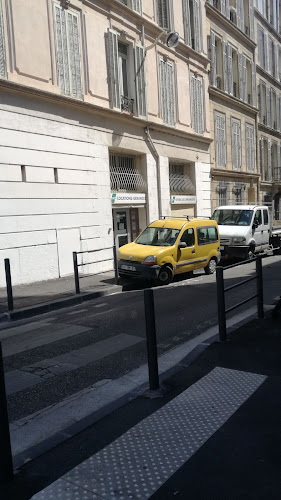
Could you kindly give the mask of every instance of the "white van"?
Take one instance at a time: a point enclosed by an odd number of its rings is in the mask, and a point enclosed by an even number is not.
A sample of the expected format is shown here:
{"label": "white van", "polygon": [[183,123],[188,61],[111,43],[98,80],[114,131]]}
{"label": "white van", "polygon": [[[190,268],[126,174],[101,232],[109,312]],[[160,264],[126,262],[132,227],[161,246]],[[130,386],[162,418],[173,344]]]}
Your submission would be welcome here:
{"label": "white van", "polygon": [[233,256],[248,259],[253,257],[255,253],[263,252],[273,248],[277,250],[280,246],[281,229],[273,230],[270,221],[268,207],[255,205],[231,205],[229,206],[221,206],[215,209],[212,217],[218,224],[220,236],[220,247],[222,256]]}

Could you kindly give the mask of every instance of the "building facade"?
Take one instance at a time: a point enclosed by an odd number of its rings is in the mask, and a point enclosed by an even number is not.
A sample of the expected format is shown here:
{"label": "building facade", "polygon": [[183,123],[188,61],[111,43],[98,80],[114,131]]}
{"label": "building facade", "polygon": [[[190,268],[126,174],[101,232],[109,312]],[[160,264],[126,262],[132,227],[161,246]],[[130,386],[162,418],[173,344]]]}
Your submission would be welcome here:
{"label": "building facade", "polygon": [[272,212],[273,220],[280,223],[281,217],[281,3],[277,0],[266,1],[264,0],[257,0],[255,8],[255,29],[257,48],[257,82],[259,109],[257,135],[260,172],[260,202],[268,205]]}
{"label": "building facade", "polygon": [[[0,209],[1,220],[0,241],[0,258],[10,258],[13,283],[25,283],[72,274],[72,251],[80,251],[81,273],[95,273],[112,269],[112,248],[114,240],[117,247],[132,240],[151,221],[163,215],[189,215],[209,216],[211,212],[210,144],[212,140],[208,92],[209,70],[205,6],[203,0],[25,0],[0,0]],[[213,85],[213,112],[223,113],[226,106],[222,93],[233,105],[233,119],[241,122],[241,135],[246,133],[246,125],[255,126],[255,97],[239,99],[230,96]],[[181,41],[175,49],[165,45],[165,32],[178,31]],[[242,38],[248,62],[252,64],[253,41],[246,33]],[[255,172],[251,162],[252,177],[246,169],[243,180],[248,189]],[[233,178],[234,184],[241,181],[245,158]],[[4,285],[3,266],[0,266],[0,286]],[[227,168],[231,172],[229,155]]]}
{"label": "building facade", "polygon": [[256,45],[254,35],[254,17],[253,0],[207,0],[206,5],[206,10],[208,25],[208,39],[209,57],[211,61],[209,96],[210,94],[211,134],[214,140],[211,147],[212,205],[213,209],[219,205],[257,203],[259,199],[259,171],[257,163],[256,142],[256,129],[257,115],[255,53]]}

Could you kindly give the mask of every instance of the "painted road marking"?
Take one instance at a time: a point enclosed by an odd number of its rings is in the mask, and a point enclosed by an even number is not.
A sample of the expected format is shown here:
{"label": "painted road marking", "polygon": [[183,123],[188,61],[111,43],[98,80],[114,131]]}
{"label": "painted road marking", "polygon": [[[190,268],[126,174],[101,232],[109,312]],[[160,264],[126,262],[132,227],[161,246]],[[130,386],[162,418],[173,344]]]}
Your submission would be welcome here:
{"label": "painted road marking", "polygon": [[82,497],[82,491],[91,498],[122,499],[126,500],[134,498],[144,500],[149,498],[215,433],[262,384],[267,377],[260,375],[217,367],[208,374],[157,411],[132,428],[112,443],[70,471],[45,489],[32,497],[33,500],[48,500],[52,498],[68,499],[71,491],[73,497],[78,488]]}

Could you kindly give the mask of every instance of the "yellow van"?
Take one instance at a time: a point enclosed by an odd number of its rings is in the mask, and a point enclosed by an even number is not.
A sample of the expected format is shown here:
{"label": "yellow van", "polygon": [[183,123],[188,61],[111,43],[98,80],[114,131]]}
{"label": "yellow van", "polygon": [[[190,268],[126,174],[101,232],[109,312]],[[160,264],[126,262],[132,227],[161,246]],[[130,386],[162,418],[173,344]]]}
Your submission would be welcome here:
{"label": "yellow van", "polygon": [[138,237],[134,242],[120,247],[118,254],[118,271],[120,277],[131,278],[143,278],[156,280],[158,284],[165,285],[170,283],[175,275],[192,271],[203,267],[207,275],[215,272],[217,264],[220,260],[220,245],[218,227],[215,220],[195,218],[191,219],[187,218],[166,218],[152,222]]}

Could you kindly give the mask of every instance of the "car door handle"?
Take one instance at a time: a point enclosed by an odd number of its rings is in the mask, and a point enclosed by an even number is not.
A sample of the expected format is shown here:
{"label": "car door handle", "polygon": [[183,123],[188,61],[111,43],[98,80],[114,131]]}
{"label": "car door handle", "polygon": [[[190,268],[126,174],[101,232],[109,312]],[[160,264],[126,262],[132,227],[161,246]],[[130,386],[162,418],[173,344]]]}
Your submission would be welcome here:
{"label": "car door handle", "polygon": [[195,252],[195,249],[192,249],[192,254],[196,253]]}

